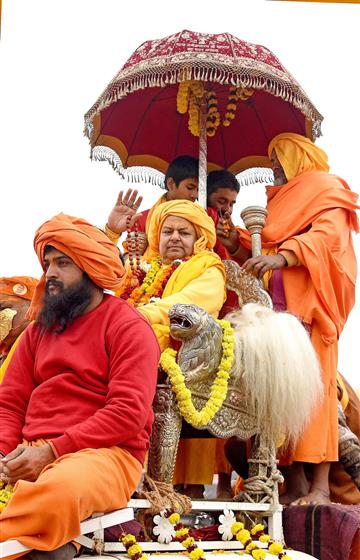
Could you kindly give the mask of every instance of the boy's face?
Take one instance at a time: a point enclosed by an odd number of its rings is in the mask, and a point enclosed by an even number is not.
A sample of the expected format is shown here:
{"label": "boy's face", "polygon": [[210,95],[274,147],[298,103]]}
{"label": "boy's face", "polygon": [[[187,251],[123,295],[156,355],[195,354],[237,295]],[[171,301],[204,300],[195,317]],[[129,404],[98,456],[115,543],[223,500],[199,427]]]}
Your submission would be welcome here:
{"label": "boy's face", "polygon": [[192,202],[196,201],[198,197],[198,177],[191,177],[183,179],[177,187],[174,181],[170,176],[167,181],[167,185],[169,197],[170,200],[188,200]]}
{"label": "boy's face", "polygon": [[237,198],[238,193],[234,190],[230,189],[226,187],[220,187],[208,197],[208,206],[222,212],[226,212],[231,215]]}

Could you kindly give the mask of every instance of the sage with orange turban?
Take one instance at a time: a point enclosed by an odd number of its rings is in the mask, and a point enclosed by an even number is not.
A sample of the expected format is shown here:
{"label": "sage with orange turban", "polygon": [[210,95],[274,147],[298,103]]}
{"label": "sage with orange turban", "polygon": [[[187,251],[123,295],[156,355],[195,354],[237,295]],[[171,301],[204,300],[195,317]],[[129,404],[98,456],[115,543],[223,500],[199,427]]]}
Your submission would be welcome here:
{"label": "sage with orange turban", "polygon": [[288,181],[305,172],[314,171],[329,171],[328,158],[326,153],[307,138],[301,135],[294,133],[281,133],[272,139],[268,147],[268,155],[270,159],[274,149],[279,161],[282,166]]}
{"label": "sage with orange turban", "polygon": [[[34,242],[34,247],[41,264],[43,266],[44,249],[48,244],[70,257],[78,267],[82,269],[96,285],[101,288],[114,291],[119,289],[122,284],[125,270],[121,262],[118,249],[103,232],[83,219],[60,213],[40,226],[35,235]],[[43,274],[37,287],[36,287],[32,305],[29,311],[29,318],[35,319],[45,290],[45,274]]]}
{"label": "sage with orange turban", "polygon": [[[270,291],[277,286],[277,293],[282,292],[286,309],[298,317],[309,329],[313,345],[318,355],[322,371],[325,397],[291,456],[294,461],[312,463],[316,465],[338,460],[338,425],[336,379],[338,352],[338,340],[355,300],[356,262],[351,233],[360,231],[356,214],[358,194],[352,192],[344,180],[327,172],[329,168],[325,152],[308,139],[297,134],[285,133],[277,136],[269,143],[269,158],[274,149],[288,182],[267,188],[267,220],[262,232],[263,259],[280,252],[284,256],[287,252],[296,259],[284,268],[271,270]],[[239,229],[240,242],[247,247],[251,247],[250,235],[246,230]]]}
{"label": "sage with orange turban", "polygon": [[[136,302],[130,296],[129,301],[138,307],[139,312],[144,315],[151,324],[157,337],[162,351],[169,345],[169,323],[168,312],[171,306],[176,303],[195,304],[203,308],[216,318],[225,300],[225,269],[218,255],[212,251],[216,241],[216,234],[214,222],[200,206],[187,200],[176,200],[159,204],[153,212],[150,220],[147,224],[148,247],[142,259],[146,266],[157,266],[156,274],[150,269],[153,285],[160,281],[163,285],[163,272],[171,266],[162,262],[159,247],[160,233],[167,218],[173,216],[186,220],[192,224],[195,230],[196,238],[193,248],[193,254],[184,260],[175,259],[178,265],[167,279],[161,297],[157,296],[156,301]],[[127,263],[128,277],[128,283],[132,283],[130,268]],[[124,297],[124,287],[117,295]],[[146,291],[149,295],[150,289],[148,285]]]}
{"label": "sage with orange turban", "polygon": [[174,215],[187,220],[193,224],[197,235],[197,240],[194,246],[194,255],[205,250],[210,250],[214,248],[216,241],[216,232],[214,222],[203,208],[196,203],[191,202],[187,200],[173,200],[158,205],[153,212],[151,218],[146,225],[148,241],[148,248],[144,256],[146,258],[151,258],[159,254],[159,242],[160,234],[163,224],[167,217]]}

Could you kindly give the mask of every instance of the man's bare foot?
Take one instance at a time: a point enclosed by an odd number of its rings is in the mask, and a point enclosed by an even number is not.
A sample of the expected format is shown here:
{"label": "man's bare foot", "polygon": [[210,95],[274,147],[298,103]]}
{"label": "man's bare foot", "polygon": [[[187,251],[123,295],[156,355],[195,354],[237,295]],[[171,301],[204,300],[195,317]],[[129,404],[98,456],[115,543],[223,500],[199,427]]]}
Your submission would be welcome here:
{"label": "man's bare foot", "polygon": [[321,489],[313,488],[308,494],[296,499],[290,503],[291,506],[300,505],[304,506],[311,505],[326,505],[331,503],[329,493]]}
{"label": "man's bare foot", "polygon": [[308,494],[310,490],[310,484],[305,475],[302,463],[295,463],[292,465],[287,467],[281,468],[285,478],[287,491],[284,494],[280,495],[279,500],[282,505],[288,505],[300,498]]}
{"label": "man's bare foot", "polygon": [[279,496],[279,500],[280,504],[285,505],[289,505],[291,504],[301,497],[301,493],[290,493],[286,492],[286,493]]}

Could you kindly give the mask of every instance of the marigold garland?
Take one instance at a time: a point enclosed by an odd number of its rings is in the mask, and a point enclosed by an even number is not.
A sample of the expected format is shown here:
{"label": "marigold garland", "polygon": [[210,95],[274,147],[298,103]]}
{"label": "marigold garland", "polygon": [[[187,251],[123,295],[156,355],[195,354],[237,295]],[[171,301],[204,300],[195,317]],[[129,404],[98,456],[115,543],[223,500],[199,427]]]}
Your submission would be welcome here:
{"label": "marigold garland", "polygon": [[[215,91],[205,91],[204,83],[194,80],[186,80],[179,83],[177,95],[177,111],[181,114],[189,113],[188,127],[191,133],[195,136],[199,136],[200,132],[200,104],[203,97],[206,93],[207,105],[206,127],[207,136],[212,137],[215,135],[218,128],[221,123],[221,118],[218,106],[218,99]],[[254,93],[254,89],[234,86],[230,86],[227,105],[225,111],[225,115],[222,124],[226,127],[230,125],[236,114],[237,104],[238,100],[245,101]]]}
{"label": "marigold garland", "polygon": [[225,112],[225,117],[222,123],[225,127],[229,126],[236,115],[237,105],[238,100],[246,101],[249,97],[253,95],[254,91],[251,89],[244,88],[233,86],[232,85],[229,89],[228,101]]}
{"label": "marigold garland", "polygon": [[137,542],[135,536],[131,534],[126,534],[124,533],[120,535],[119,539],[122,543],[126,550],[129,556],[133,560],[148,560],[148,558],[143,552],[141,546]]}
{"label": "marigold garland", "polygon": [[[243,522],[234,522],[231,527],[231,532],[235,537],[244,547],[244,552],[248,554],[255,560],[264,560],[266,557],[265,549],[259,548],[257,544],[253,542],[253,538],[263,543],[267,543],[267,550],[270,554],[277,555],[280,560],[292,560],[283,549],[283,545],[280,542],[274,541],[264,532],[264,525],[260,524],[256,524],[250,531],[244,528]],[[205,560],[205,555],[204,550],[197,546],[194,538],[189,535],[189,529],[180,523],[180,515],[175,512],[167,510],[161,514],[174,526],[175,532],[175,540],[182,544],[189,554],[191,560]],[[128,554],[132,560],[147,560],[146,554],[144,555],[141,547],[137,542],[135,536],[131,534],[122,534],[119,539],[126,549]]]}
{"label": "marigold garland", "polygon": [[144,272],[135,276],[130,270],[124,286],[120,292],[117,292],[117,295],[136,307],[149,303],[153,299],[161,298],[167,283],[169,279],[178,266],[189,259],[175,259],[171,264],[163,265],[160,257],[157,257],[151,261],[149,269],[146,273]]}
{"label": "marigold garland", "polygon": [[261,524],[257,524],[249,531],[244,528],[244,524],[241,522],[234,522],[231,527],[231,531],[237,540],[243,544],[245,551],[249,554],[256,560],[262,560],[266,558],[266,554],[265,549],[259,548],[253,539],[267,544],[267,550],[270,554],[277,555],[280,560],[291,560],[291,559],[284,550],[283,546],[280,542],[272,540],[269,535],[265,534],[265,527]]}
{"label": "marigold garland", "polygon": [[12,496],[13,490],[13,486],[9,484],[5,484],[4,482],[0,481],[0,513],[4,510]]}
{"label": "marigold garland", "polygon": [[228,381],[234,360],[235,340],[233,329],[228,321],[220,320],[218,322],[223,331],[222,350],[222,357],[213,383],[210,390],[210,395],[208,400],[202,409],[198,411],[193,404],[191,391],[186,387],[184,375],[176,361],[177,352],[173,349],[169,348],[162,352],[160,360],[160,364],[162,368],[168,375],[174,392],[177,398],[179,409],[181,414],[188,423],[195,427],[202,427],[206,426],[219,410],[223,403],[226,397],[228,388]]}

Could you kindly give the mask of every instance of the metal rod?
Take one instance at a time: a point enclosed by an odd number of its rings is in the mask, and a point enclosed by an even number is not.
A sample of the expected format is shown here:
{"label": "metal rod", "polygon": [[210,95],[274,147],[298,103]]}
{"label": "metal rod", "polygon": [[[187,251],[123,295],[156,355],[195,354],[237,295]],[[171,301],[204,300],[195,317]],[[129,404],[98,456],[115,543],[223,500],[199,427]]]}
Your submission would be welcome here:
{"label": "metal rod", "polygon": [[199,203],[203,208],[207,209],[207,134],[206,127],[207,105],[206,95],[205,92],[200,104],[200,112],[199,135],[199,184],[198,199]]}

